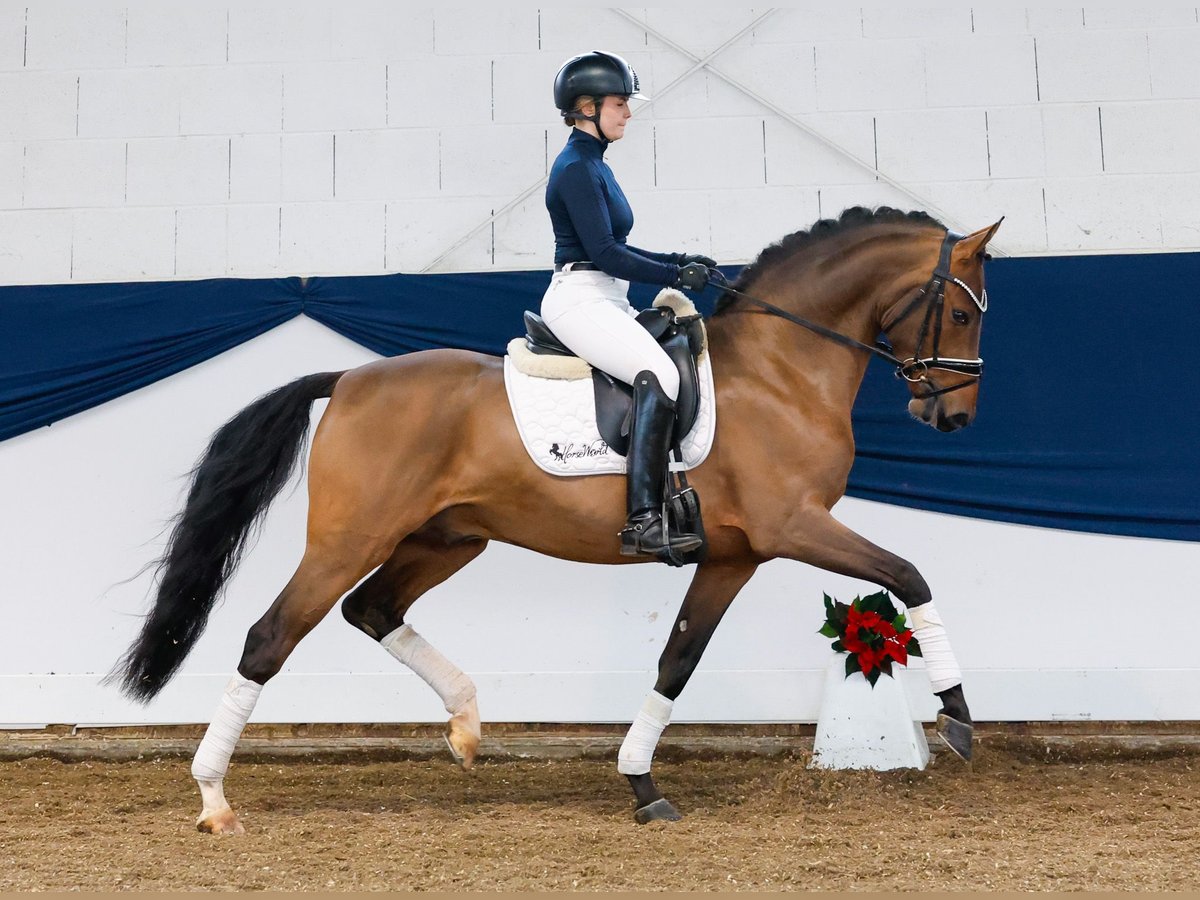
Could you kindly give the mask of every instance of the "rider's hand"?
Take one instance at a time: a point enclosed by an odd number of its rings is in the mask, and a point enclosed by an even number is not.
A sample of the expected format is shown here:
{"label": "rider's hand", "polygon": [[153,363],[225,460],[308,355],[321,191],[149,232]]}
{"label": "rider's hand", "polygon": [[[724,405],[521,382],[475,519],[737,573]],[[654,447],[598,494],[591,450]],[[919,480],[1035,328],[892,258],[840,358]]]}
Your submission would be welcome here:
{"label": "rider's hand", "polygon": [[700,262],[691,262],[680,267],[677,279],[673,286],[675,288],[683,288],[694,291],[701,291],[709,282],[709,271],[707,266]]}
{"label": "rider's hand", "polygon": [[681,254],[678,254],[678,265],[683,266],[692,263],[700,263],[709,268],[714,268],[718,265],[717,261],[707,256],[696,254]]}

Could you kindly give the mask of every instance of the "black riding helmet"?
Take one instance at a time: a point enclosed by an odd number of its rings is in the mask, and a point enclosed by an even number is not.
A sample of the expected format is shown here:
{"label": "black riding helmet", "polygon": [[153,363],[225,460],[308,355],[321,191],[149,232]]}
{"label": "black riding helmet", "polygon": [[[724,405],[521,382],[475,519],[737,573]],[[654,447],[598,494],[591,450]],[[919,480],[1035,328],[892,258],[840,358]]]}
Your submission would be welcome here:
{"label": "black riding helmet", "polygon": [[554,80],[554,102],[563,117],[580,118],[590,121],[599,129],[599,110],[592,116],[585,116],[574,109],[576,99],[584,95],[594,97],[599,102],[604,96],[615,95],[645,99],[639,92],[639,80],[635,71],[621,56],[601,51],[594,51],[570,58],[560,69]]}

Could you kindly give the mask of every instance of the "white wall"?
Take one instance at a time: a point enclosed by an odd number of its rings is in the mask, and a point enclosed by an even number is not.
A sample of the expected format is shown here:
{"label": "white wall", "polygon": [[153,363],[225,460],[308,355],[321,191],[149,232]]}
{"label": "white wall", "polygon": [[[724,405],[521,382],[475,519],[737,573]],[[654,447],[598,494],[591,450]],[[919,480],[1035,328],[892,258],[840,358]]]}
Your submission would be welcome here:
{"label": "white wall", "polygon": [[[778,112],[709,72],[686,74],[695,55],[714,51],[765,10],[678,11],[567,9],[413,11],[387,3],[116,4],[0,1],[0,284],[419,271],[539,180],[566,134],[549,103],[550,81],[562,59],[590,44],[628,55],[654,99],[609,156],[639,215],[633,240],[651,248],[705,250],[730,263],[750,258],[767,242],[852,204],[924,205],[876,178],[873,166],[938,207],[952,224],[974,228],[1007,214],[1000,246],[1019,254],[1197,249],[1200,29],[1195,8],[1078,9],[909,8],[777,10],[711,61]],[[183,675],[146,711],[95,684],[135,634],[149,576],[121,583],[158,554],[160,525],[175,511],[185,473],[213,429],[256,395],[302,373],[362,363],[370,353],[301,318],[192,370],[0,447],[0,723],[206,721],[249,627],[285,582],[302,548],[304,490],[281,499]],[[952,630],[976,714],[983,719],[1200,718],[1187,631],[1155,624],[1189,619],[1196,545],[1035,530],[845,500],[836,511],[847,524],[914,561],[927,575]],[[484,717],[494,720],[629,720],[645,691],[689,574],[656,567],[589,569],[498,546],[415,607],[413,623],[477,678]],[[828,649],[816,634],[823,590],[845,598],[870,587],[782,561],[764,567],[733,607],[678,707],[677,720],[813,720]],[[434,720],[442,716],[437,700],[334,614],[301,646],[256,712],[258,720]],[[540,189],[437,263],[441,271],[548,267],[552,250]],[[907,679],[923,715],[932,712],[919,666]],[[872,165],[866,170],[804,132],[803,124]]]}
{"label": "white wall", "polygon": [[[566,135],[548,99],[558,64],[589,42],[624,54],[635,64],[652,99],[609,157],[637,209],[634,241],[649,247],[702,249],[727,262],[743,261],[780,236],[857,203],[933,207],[958,227],[975,228],[1007,215],[999,246],[1012,254],[1195,249],[1200,243],[1193,202],[1200,188],[1200,27],[1194,7],[1029,9],[877,7],[776,10],[710,60],[742,90],[709,71],[689,72],[694,56],[711,53],[768,10],[672,11],[565,8],[415,10],[389,3],[120,4],[5,0],[0,6],[0,282],[27,283],[299,274],[353,274],[420,270],[528,188],[536,188]],[[436,264],[450,271],[546,267],[552,250],[540,188]],[[803,131],[803,124],[869,164],[865,169]],[[920,199],[876,179],[875,167]]]}

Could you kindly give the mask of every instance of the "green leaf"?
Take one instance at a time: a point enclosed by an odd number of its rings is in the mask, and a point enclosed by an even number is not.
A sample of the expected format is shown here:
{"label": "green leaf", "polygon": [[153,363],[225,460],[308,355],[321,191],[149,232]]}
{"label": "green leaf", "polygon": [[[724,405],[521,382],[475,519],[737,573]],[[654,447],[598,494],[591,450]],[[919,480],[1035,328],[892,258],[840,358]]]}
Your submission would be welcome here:
{"label": "green leaf", "polygon": [[891,623],[893,627],[897,632],[901,632],[905,630],[906,619],[904,614],[899,614],[893,619]]}
{"label": "green leaf", "polygon": [[906,649],[909,656],[922,657],[922,652],[918,641],[914,636],[907,645]]}
{"label": "green leaf", "polygon": [[833,643],[832,648],[834,652],[845,652],[845,647],[840,639]]}
{"label": "green leaf", "polygon": [[846,660],[845,669],[847,677],[860,670],[857,657],[857,654],[848,654]]}
{"label": "green leaf", "polygon": [[838,637],[839,631],[833,623],[827,621],[821,628],[818,633],[829,638],[834,638]]}
{"label": "green leaf", "polygon": [[866,677],[870,684],[872,688],[874,687],[879,678],[880,673],[878,669],[874,669],[868,673]]}

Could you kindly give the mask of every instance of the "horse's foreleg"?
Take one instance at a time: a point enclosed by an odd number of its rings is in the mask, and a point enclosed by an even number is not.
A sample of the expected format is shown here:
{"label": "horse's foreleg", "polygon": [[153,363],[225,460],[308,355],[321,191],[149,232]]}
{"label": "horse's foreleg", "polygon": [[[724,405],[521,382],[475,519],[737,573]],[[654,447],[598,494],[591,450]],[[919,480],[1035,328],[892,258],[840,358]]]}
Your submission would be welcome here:
{"label": "horse's foreleg", "polygon": [[280,670],[293,648],[324,616],[341,595],[380,561],[348,553],[315,553],[310,546],[295,574],[268,611],[249,631],[237,672],[227,685],[220,704],[194,757],[192,771],[202,794],[203,809],[197,821],[198,830],[218,834],[241,834],[244,829],[224,795],[223,783],[231,757],[242,732],[256,704],[263,685]]}
{"label": "horse's foreleg", "polygon": [[679,696],[696,667],[712,635],[732,600],[757,569],[755,563],[726,564],[706,563],[698,567],[659,661],[659,675],[654,689],[646,698],[619,751],[618,771],[627,776],[637,799],[636,820],[642,824],[656,819],[677,820],[680,814],[658,789],[650,774],[652,758],[659,739],[669,720],[674,700]]}
{"label": "horse's foreleg", "polygon": [[405,615],[414,602],[428,590],[444,581],[479,555],[486,546],[487,540],[421,532],[404,539],[383,566],[346,598],[342,606],[343,615],[349,623],[378,641],[394,657],[407,666],[438,693],[450,717],[445,734],[446,742],[456,761],[466,770],[472,766],[481,740],[481,724],[477,706],[475,686],[471,679],[404,621]]}
{"label": "horse's foreleg", "polygon": [[873,582],[892,592],[907,608],[914,635],[920,643],[926,670],[932,689],[942,703],[936,726],[937,732],[950,749],[965,760],[971,759],[973,723],[962,689],[962,675],[940,616],[933,603],[928,585],[917,569],[908,561],[877,546],[841,524],[824,508],[806,508],[796,512],[788,523],[786,544],[774,549],[772,554],[796,559],[840,574]]}

